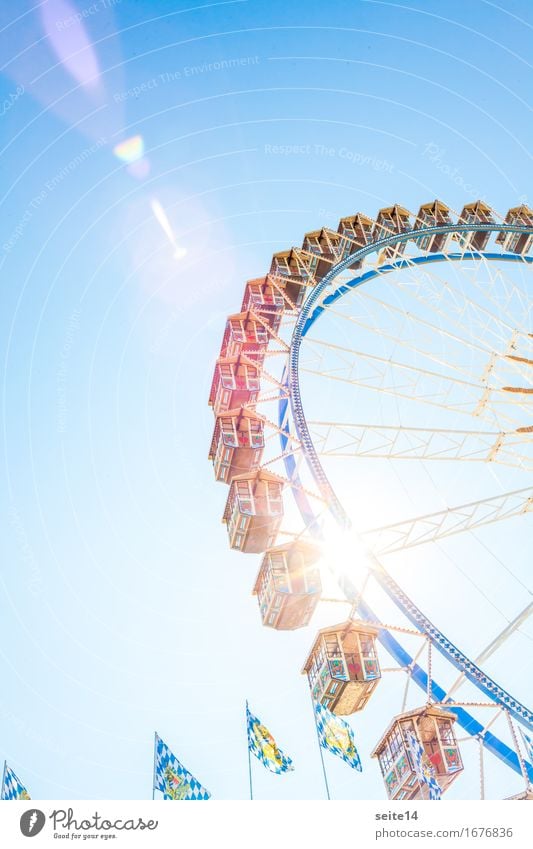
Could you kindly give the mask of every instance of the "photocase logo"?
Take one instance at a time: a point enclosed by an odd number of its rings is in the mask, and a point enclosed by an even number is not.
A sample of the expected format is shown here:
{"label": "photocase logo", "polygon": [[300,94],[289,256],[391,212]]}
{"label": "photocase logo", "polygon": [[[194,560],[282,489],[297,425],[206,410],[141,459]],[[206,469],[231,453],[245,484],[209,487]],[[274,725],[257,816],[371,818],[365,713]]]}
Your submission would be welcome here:
{"label": "photocase logo", "polygon": [[45,824],[46,818],[44,813],[37,809],[30,809],[23,813],[20,820],[20,828],[23,835],[27,837],[33,837],[40,833]]}

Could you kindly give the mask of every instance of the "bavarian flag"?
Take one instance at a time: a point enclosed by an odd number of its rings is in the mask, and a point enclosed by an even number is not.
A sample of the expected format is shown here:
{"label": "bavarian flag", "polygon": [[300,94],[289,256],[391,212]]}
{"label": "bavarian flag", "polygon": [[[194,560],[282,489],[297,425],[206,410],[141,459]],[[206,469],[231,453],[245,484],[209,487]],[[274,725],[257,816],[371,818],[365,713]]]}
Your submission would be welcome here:
{"label": "bavarian flag", "polygon": [[260,721],[255,715],[251,713],[247,703],[246,710],[248,741],[249,751],[253,753],[257,759],[261,761],[265,767],[274,773],[280,774],[285,772],[294,770],[292,760],[279,749],[275,740],[267,728]]}
{"label": "bavarian flag", "polygon": [[0,795],[0,800],[30,800],[30,795],[25,787],[5,761],[4,767],[2,783]]}
{"label": "bavarian flag", "polygon": [[160,737],[155,733],[154,773],[154,789],[163,792],[163,798],[167,800],[208,800],[211,795],[178,760]]}
{"label": "bavarian flag", "polygon": [[332,713],[320,703],[315,703],[315,719],[320,745],[343,760],[351,767],[361,772],[363,767],[354,741],[353,732],[349,724]]}
{"label": "bavarian flag", "polygon": [[411,731],[408,731],[406,736],[408,745],[413,763],[416,776],[421,785],[425,785],[428,789],[429,800],[441,800],[442,791],[436,777],[435,771],[422,746],[418,740]]}

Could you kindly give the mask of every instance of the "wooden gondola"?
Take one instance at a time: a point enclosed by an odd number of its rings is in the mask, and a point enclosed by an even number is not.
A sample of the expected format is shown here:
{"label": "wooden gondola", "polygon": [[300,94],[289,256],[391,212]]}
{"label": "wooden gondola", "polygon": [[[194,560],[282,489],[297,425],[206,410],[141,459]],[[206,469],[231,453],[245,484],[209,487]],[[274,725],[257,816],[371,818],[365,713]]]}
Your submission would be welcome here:
{"label": "wooden gondola", "polygon": [[[436,200],[421,206],[417,215],[415,225],[415,229],[432,227],[449,224],[451,223],[451,219],[449,207],[439,200]],[[420,249],[430,253],[442,252],[444,249],[449,238],[449,234],[436,234],[432,235],[427,235],[416,239],[416,242]]]}
{"label": "wooden gondola", "polygon": [[322,704],[336,715],[350,715],[364,708],[379,682],[381,673],[376,648],[376,637],[379,630],[369,623],[350,620],[346,622],[322,629],[318,632],[302,672],[307,674],[313,700]]}
{"label": "wooden gondola", "polygon": [[231,548],[247,553],[260,553],[273,546],[283,517],[283,502],[282,497],[283,479],[263,469],[260,469],[252,474],[238,475],[232,479],[222,522],[226,523]]}
{"label": "wooden gondola", "polygon": [[[458,224],[471,224],[494,223],[494,218],[491,208],[484,202],[480,200],[475,202],[465,205],[458,220]],[[490,238],[490,232],[478,231],[467,232],[460,234],[456,237],[461,246],[464,250],[483,251],[486,247]]]}
{"label": "wooden gondola", "polygon": [[251,404],[255,403],[259,394],[261,374],[261,365],[245,355],[240,355],[236,357],[224,357],[217,359],[209,399],[209,403],[212,407],[216,416],[246,404]]}
{"label": "wooden gondola", "polygon": [[307,625],[320,599],[321,587],[320,571],[316,563],[320,556],[320,549],[308,542],[298,540],[292,543],[277,546],[269,550],[263,558],[253,591],[257,595],[263,625],[279,630],[293,630]]}
{"label": "wooden gondola", "polygon": [[390,799],[400,800],[409,799],[428,799],[428,786],[418,778],[408,737],[410,731],[423,749],[423,762],[432,767],[436,779],[443,793],[464,769],[453,726],[457,718],[455,713],[430,705],[423,707],[403,713],[394,718],[374,749],[371,756],[378,759],[387,792]]}
{"label": "wooden gondola", "polygon": [[[392,235],[407,232],[411,229],[410,214],[408,210],[397,204],[393,206],[379,210],[373,232],[373,240],[380,240]],[[394,260],[404,253],[406,246],[406,241],[385,248],[379,253],[378,261],[381,262]]]}
{"label": "wooden gondola", "polygon": [[[340,237],[339,248],[340,255],[338,259],[342,259],[371,243],[373,229],[375,222],[370,218],[358,212],[356,215],[345,217],[339,220],[338,232]],[[351,269],[361,268],[363,264],[363,260],[358,260],[347,266]]]}
{"label": "wooden gondola", "polygon": [[241,408],[234,410],[230,410],[217,416],[209,454],[209,458],[213,463],[216,480],[229,484],[234,476],[256,470],[260,464],[265,443],[263,419],[252,409]]}
{"label": "wooden gondola", "polygon": [[[518,254],[525,254],[529,252],[533,244],[533,234],[516,233],[501,231],[496,238],[496,243],[501,244],[504,250]],[[526,205],[522,205],[509,210],[505,218],[505,224],[514,224],[520,226],[533,227],[533,210]]]}
{"label": "wooden gondola", "polygon": [[246,282],[245,290],[241,307],[241,311],[244,312],[251,310],[257,314],[268,323],[272,330],[276,332],[279,328],[284,311],[287,307],[287,304],[280,289],[267,276]]}
{"label": "wooden gondola", "polygon": [[298,249],[294,248],[287,251],[279,252],[273,255],[268,278],[275,282],[287,299],[289,309],[301,307],[307,287],[314,285],[315,281],[314,273],[317,265],[316,259],[313,254],[304,252]]}
{"label": "wooden gondola", "polygon": [[266,326],[266,322],[252,311],[248,310],[243,312],[231,315],[227,319],[220,353],[220,357],[233,357],[244,354],[251,359],[262,362],[264,358],[270,337]]}

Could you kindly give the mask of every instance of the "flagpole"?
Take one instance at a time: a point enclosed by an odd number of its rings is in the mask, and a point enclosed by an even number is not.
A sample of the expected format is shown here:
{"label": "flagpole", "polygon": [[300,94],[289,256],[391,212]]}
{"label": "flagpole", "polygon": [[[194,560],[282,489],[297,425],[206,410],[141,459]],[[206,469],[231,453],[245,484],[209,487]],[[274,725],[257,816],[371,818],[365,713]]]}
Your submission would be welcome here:
{"label": "flagpole", "polygon": [[253,795],[252,772],[251,766],[250,743],[249,739],[248,716],[248,702],[246,699],[246,734],[248,757],[249,786],[250,794],[250,800],[253,800]]}
{"label": "flagpole", "polygon": [[3,774],[1,787],[0,794],[0,799],[3,799],[4,789],[5,783],[5,779],[7,768],[7,762],[6,760],[4,761]]}
{"label": "flagpole", "polygon": [[249,778],[250,800],[253,800],[253,792],[252,777],[251,762],[250,749],[248,745],[248,756]]}
{"label": "flagpole", "polygon": [[156,766],[156,762],[157,740],[157,732],[154,732],[154,759],[153,770],[152,793],[152,800],[155,800],[155,786]]}
{"label": "flagpole", "polygon": [[320,740],[317,723],[317,716],[313,699],[310,690],[310,695],[314,719],[315,729],[321,762],[324,781],[328,801],[331,800],[329,786],[325,766],[322,749],[323,748],[320,742]]}

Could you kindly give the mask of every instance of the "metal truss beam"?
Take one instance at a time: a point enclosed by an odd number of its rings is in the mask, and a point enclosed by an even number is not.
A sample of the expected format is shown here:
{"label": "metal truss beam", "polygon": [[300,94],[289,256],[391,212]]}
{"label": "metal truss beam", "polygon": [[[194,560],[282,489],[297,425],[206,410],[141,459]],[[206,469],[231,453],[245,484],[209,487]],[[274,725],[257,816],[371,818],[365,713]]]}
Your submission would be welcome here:
{"label": "metal truss beam", "polygon": [[309,422],[308,427],[317,455],[323,457],[355,457],[422,460],[426,461],[451,460],[486,462],[496,462],[529,470],[533,469],[533,456],[528,456],[527,449],[533,445],[533,435],[514,432],[500,433],[493,431],[476,431],[445,429],[416,428],[330,422]]}

